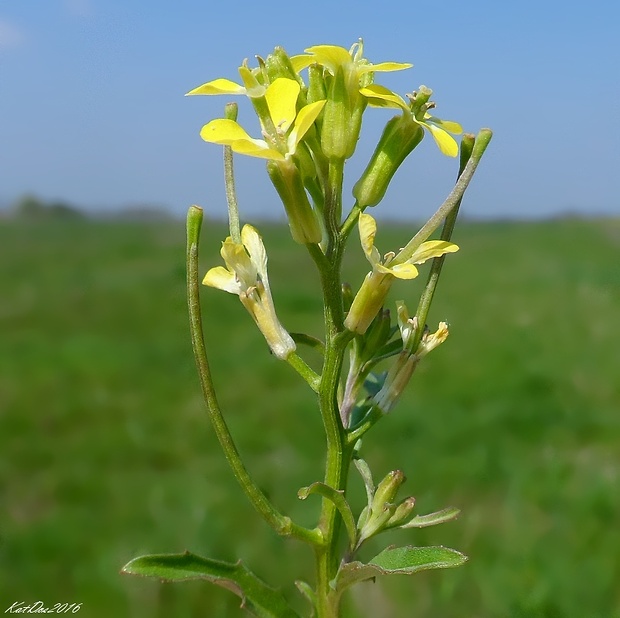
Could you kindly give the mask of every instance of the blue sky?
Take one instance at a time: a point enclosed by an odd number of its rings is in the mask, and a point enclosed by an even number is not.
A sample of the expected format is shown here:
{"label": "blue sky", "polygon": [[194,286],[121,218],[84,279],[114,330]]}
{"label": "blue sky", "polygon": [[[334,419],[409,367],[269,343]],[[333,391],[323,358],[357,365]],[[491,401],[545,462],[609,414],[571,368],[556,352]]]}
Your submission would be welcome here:
{"label": "blue sky", "polygon": [[[245,2],[101,0],[0,1],[0,201],[9,201],[28,191],[47,199],[60,198],[92,209],[143,204],[161,205],[181,215],[191,203],[198,203],[214,216],[225,214],[220,148],[201,141],[197,134],[204,123],[220,114],[226,98],[182,96],[190,89],[217,76],[237,79],[237,68],[243,59],[266,54],[280,44],[292,55],[320,42],[348,46],[363,36],[366,57],[375,62],[390,60],[414,63],[413,70],[376,76],[378,81],[405,95],[423,83],[433,89],[439,117],[459,121],[468,132],[488,125],[496,134],[463,205],[464,212],[474,217],[540,217],[566,212],[620,215],[618,191],[620,119],[620,81],[618,77],[620,4],[606,1],[584,3],[551,1],[394,3],[382,2]],[[429,214],[450,190],[456,162],[440,155],[428,137],[405,163],[375,215],[412,218]],[[248,218],[281,213],[276,196],[265,177],[263,161],[236,157],[241,208]],[[346,174],[349,188],[365,164],[382,127],[392,112],[368,110],[359,149]],[[247,101],[240,99],[240,121],[258,135]]]}

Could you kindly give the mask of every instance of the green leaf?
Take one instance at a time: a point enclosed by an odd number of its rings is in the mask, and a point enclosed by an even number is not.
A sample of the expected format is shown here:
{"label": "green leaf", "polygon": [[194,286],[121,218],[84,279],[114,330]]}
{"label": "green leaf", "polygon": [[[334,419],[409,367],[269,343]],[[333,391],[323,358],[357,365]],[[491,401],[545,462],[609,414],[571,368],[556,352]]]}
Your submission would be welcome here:
{"label": "green leaf", "polygon": [[389,547],[370,560],[369,564],[379,568],[386,574],[395,573],[412,574],[422,570],[457,567],[468,561],[465,555],[455,550],[441,546],[416,547],[407,546],[405,547]]}
{"label": "green leaf", "polygon": [[407,523],[398,527],[402,529],[427,527],[451,521],[457,518],[460,513],[459,509],[455,507],[449,507],[439,511],[425,515],[420,515],[416,516]]}
{"label": "green leaf", "polygon": [[311,612],[310,616],[313,617],[315,614],[317,606],[317,598],[315,592],[309,584],[302,580],[298,580],[294,582],[296,586],[300,592],[306,599],[310,603],[311,607]]}
{"label": "green leaf", "polygon": [[373,480],[371,471],[366,461],[360,458],[354,458],[353,462],[355,466],[359,472],[361,476],[365,486],[367,497],[369,507],[374,497],[375,487]]}
{"label": "green leaf", "polygon": [[200,557],[189,552],[181,554],[171,554],[149,555],[136,558],[123,567],[121,572],[149,577],[154,577],[167,582],[203,579],[229,590],[241,598],[241,607],[259,618],[298,618],[298,614],[290,607],[280,592],[270,587],[245,567],[241,562],[229,563]]}
{"label": "green leaf", "polygon": [[342,566],[331,586],[340,593],[350,586],[358,582],[374,578],[379,575],[403,574],[410,575],[425,570],[457,567],[467,562],[467,557],[458,551],[440,546],[418,547],[407,546],[398,548],[394,547],[389,547],[373,558],[369,563],[365,564],[358,561],[347,563]]}

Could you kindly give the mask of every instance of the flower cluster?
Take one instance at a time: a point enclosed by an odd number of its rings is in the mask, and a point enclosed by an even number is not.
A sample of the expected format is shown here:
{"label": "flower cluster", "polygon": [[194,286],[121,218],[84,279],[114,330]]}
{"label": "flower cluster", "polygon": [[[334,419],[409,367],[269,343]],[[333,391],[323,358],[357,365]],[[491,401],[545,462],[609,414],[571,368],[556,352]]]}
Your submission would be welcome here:
{"label": "flower cluster", "polygon": [[[380,313],[395,279],[409,280],[418,276],[417,265],[459,249],[449,241],[423,239],[413,251],[388,252],[382,257],[375,245],[376,219],[362,211],[381,202],[394,174],[406,158],[429,132],[442,154],[453,157],[458,154],[458,146],[452,135],[461,133],[461,125],[432,116],[431,90],[423,86],[405,98],[374,81],[376,74],[410,69],[412,64],[393,62],[372,63],[365,58],[363,45],[360,40],[349,49],[331,45],[319,45],[307,48],[305,53],[291,57],[280,47],[265,58],[257,57],[257,67],[251,68],[246,60],[239,68],[240,82],[221,78],[210,81],[190,91],[188,95],[239,95],[247,97],[258,116],[260,135],[247,130],[230,117],[214,119],[204,125],[200,133],[203,140],[230,148],[235,153],[266,160],[268,174],[284,206],[293,240],[315,248],[331,260],[335,247],[346,239],[345,224],[341,216],[343,165],[354,154],[366,108],[394,108],[400,113],[388,121],[373,154],[364,171],[353,187],[354,205],[347,220],[357,219],[362,250],[372,267],[350,305],[342,323],[355,337],[365,338],[370,325],[383,314],[381,331],[386,337],[390,329],[389,312]],[[253,227],[245,225],[240,240],[225,239],[221,253],[227,267],[212,268],[203,280],[206,284],[238,295],[260,329],[275,356],[286,360],[295,349],[295,344],[276,316],[266,271],[267,258],[260,235]],[[385,413],[392,408],[422,354],[422,348],[411,350],[405,346],[373,401]],[[360,359],[354,364],[358,371],[348,382],[341,413],[345,426],[354,407],[358,389],[367,373]],[[401,334],[409,328],[398,311]],[[425,333],[416,339],[421,347],[429,339]],[[372,347],[366,342],[363,346],[367,352]]]}

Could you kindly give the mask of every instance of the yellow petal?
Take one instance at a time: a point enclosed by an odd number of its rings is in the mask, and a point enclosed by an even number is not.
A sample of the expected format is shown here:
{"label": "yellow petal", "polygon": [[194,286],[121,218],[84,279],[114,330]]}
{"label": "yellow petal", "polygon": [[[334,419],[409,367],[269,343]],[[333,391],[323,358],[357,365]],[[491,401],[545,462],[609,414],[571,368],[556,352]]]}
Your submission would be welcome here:
{"label": "yellow petal", "polygon": [[326,67],[334,74],[337,72],[338,67],[352,62],[353,60],[349,52],[343,47],[327,45],[318,45],[306,49],[303,51],[313,54],[315,57],[314,61]]}
{"label": "yellow petal", "polygon": [[245,130],[235,121],[227,119],[216,119],[203,126],[200,133],[201,138],[208,142],[226,145],[231,145],[234,141],[241,140],[252,140]]}
{"label": "yellow petal", "polygon": [[380,262],[380,254],[374,245],[374,241],[377,229],[376,222],[372,216],[363,212],[359,217],[358,226],[359,224],[360,239],[363,250],[367,258],[375,268]]}
{"label": "yellow petal", "polygon": [[238,282],[241,289],[245,292],[249,288],[255,286],[257,282],[257,270],[253,261],[242,244],[233,242],[229,236],[222,245],[221,254],[226,264],[229,271],[234,273],[235,277]]}
{"label": "yellow petal", "polygon": [[373,84],[360,89],[360,93],[367,98],[370,105],[376,107],[400,108],[409,111],[409,107],[402,97],[387,88],[377,84]]}
{"label": "yellow petal", "polygon": [[453,157],[457,156],[458,152],[458,144],[451,135],[441,128],[429,123],[421,122],[422,125],[429,130],[441,152],[445,155]]}
{"label": "yellow petal", "polygon": [[263,140],[250,139],[252,140],[238,140],[231,143],[230,146],[235,153],[271,160],[276,160],[280,161],[286,158],[278,151],[269,147]]}
{"label": "yellow petal", "polygon": [[303,55],[297,55],[290,58],[294,71],[299,74],[303,70],[312,64],[316,62],[315,58],[310,55],[301,54]]}
{"label": "yellow petal", "polygon": [[210,122],[201,129],[200,136],[207,142],[230,146],[234,152],[256,157],[270,159],[283,160],[284,156],[276,150],[270,148],[265,141],[252,138],[246,132],[237,122],[226,119],[217,119]]}
{"label": "yellow petal", "polygon": [[221,266],[219,266],[209,270],[206,274],[202,282],[205,285],[226,291],[233,294],[239,294],[243,291],[234,273]]}
{"label": "yellow petal", "polygon": [[372,64],[366,65],[359,68],[359,73],[374,72],[386,72],[397,71],[407,69],[412,67],[413,65],[409,63],[383,62],[384,63]]}
{"label": "yellow petal", "polygon": [[300,86],[298,82],[294,80],[286,78],[278,78],[266,89],[265,96],[270,113],[275,126],[286,132],[295,118],[296,114],[296,103],[300,90]]}
{"label": "yellow petal", "polygon": [[409,263],[404,263],[393,266],[387,267],[380,265],[374,267],[381,272],[389,273],[396,277],[396,278],[408,280],[409,279],[413,279],[417,277],[419,273],[417,268],[413,264]]}
{"label": "yellow petal", "polygon": [[458,122],[442,120],[436,117],[425,114],[425,120],[433,124],[438,126],[448,132],[454,134],[461,134],[463,131],[462,127]]}
{"label": "yellow petal", "polygon": [[445,241],[436,240],[424,242],[407,261],[412,264],[420,264],[431,258],[438,257],[444,254],[456,252],[460,249],[456,244]]}
{"label": "yellow petal", "polygon": [[297,146],[303,137],[310,128],[320,113],[326,102],[324,99],[305,106],[300,110],[296,117],[294,127],[288,139],[288,150],[290,154],[294,154]]}
{"label": "yellow petal", "polygon": [[249,224],[245,224],[241,232],[241,239],[243,244],[250,256],[252,262],[257,272],[259,273],[265,285],[267,278],[267,256],[261,236],[255,228]]}
{"label": "yellow petal", "polygon": [[186,96],[193,95],[209,95],[232,94],[245,94],[246,90],[244,87],[228,79],[220,78],[204,84],[188,92]]}

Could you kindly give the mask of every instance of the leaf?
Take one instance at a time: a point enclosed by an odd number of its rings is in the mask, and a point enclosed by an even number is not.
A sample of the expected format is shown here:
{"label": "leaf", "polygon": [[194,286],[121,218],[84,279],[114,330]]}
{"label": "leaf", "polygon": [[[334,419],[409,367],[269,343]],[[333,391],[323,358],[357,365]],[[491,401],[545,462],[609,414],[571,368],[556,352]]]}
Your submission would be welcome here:
{"label": "leaf", "polygon": [[267,585],[243,565],[241,561],[234,564],[201,557],[186,551],[182,554],[164,554],[143,556],[136,558],[123,567],[122,573],[153,577],[169,582],[203,579],[229,590],[241,598],[241,607],[259,618],[298,618],[298,614],[290,607],[281,593]]}
{"label": "leaf", "polygon": [[405,524],[398,527],[402,529],[427,527],[451,521],[457,518],[460,513],[460,509],[453,507],[449,507],[439,511],[425,515],[418,515]]}
{"label": "leaf", "polygon": [[311,612],[310,617],[312,618],[315,614],[317,606],[317,600],[315,592],[307,582],[300,580],[295,581],[296,586],[300,592],[306,599],[310,603],[311,607]]}
{"label": "leaf", "polygon": [[422,570],[457,567],[468,561],[465,555],[455,550],[441,546],[415,547],[407,546],[405,547],[389,547],[373,558],[368,564],[378,567],[387,574],[394,573],[412,574]]}
{"label": "leaf", "polygon": [[403,574],[410,575],[425,570],[444,568],[450,568],[462,565],[467,561],[467,557],[458,551],[440,546],[418,547],[407,546],[398,548],[394,547],[389,547],[373,558],[369,563],[365,564],[358,561],[347,563],[341,567],[334,581],[331,582],[331,586],[340,593],[350,586],[358,582],[374,578],[379,575]]}
{"label": "leaf", "polygon": [[361,476],[365,486],[368,502],[369,507],[372,502],[375,490],[375,486],[372,478],[372,474],[370,469],[366,461],[357,457],[352,460],[354,464]]}

